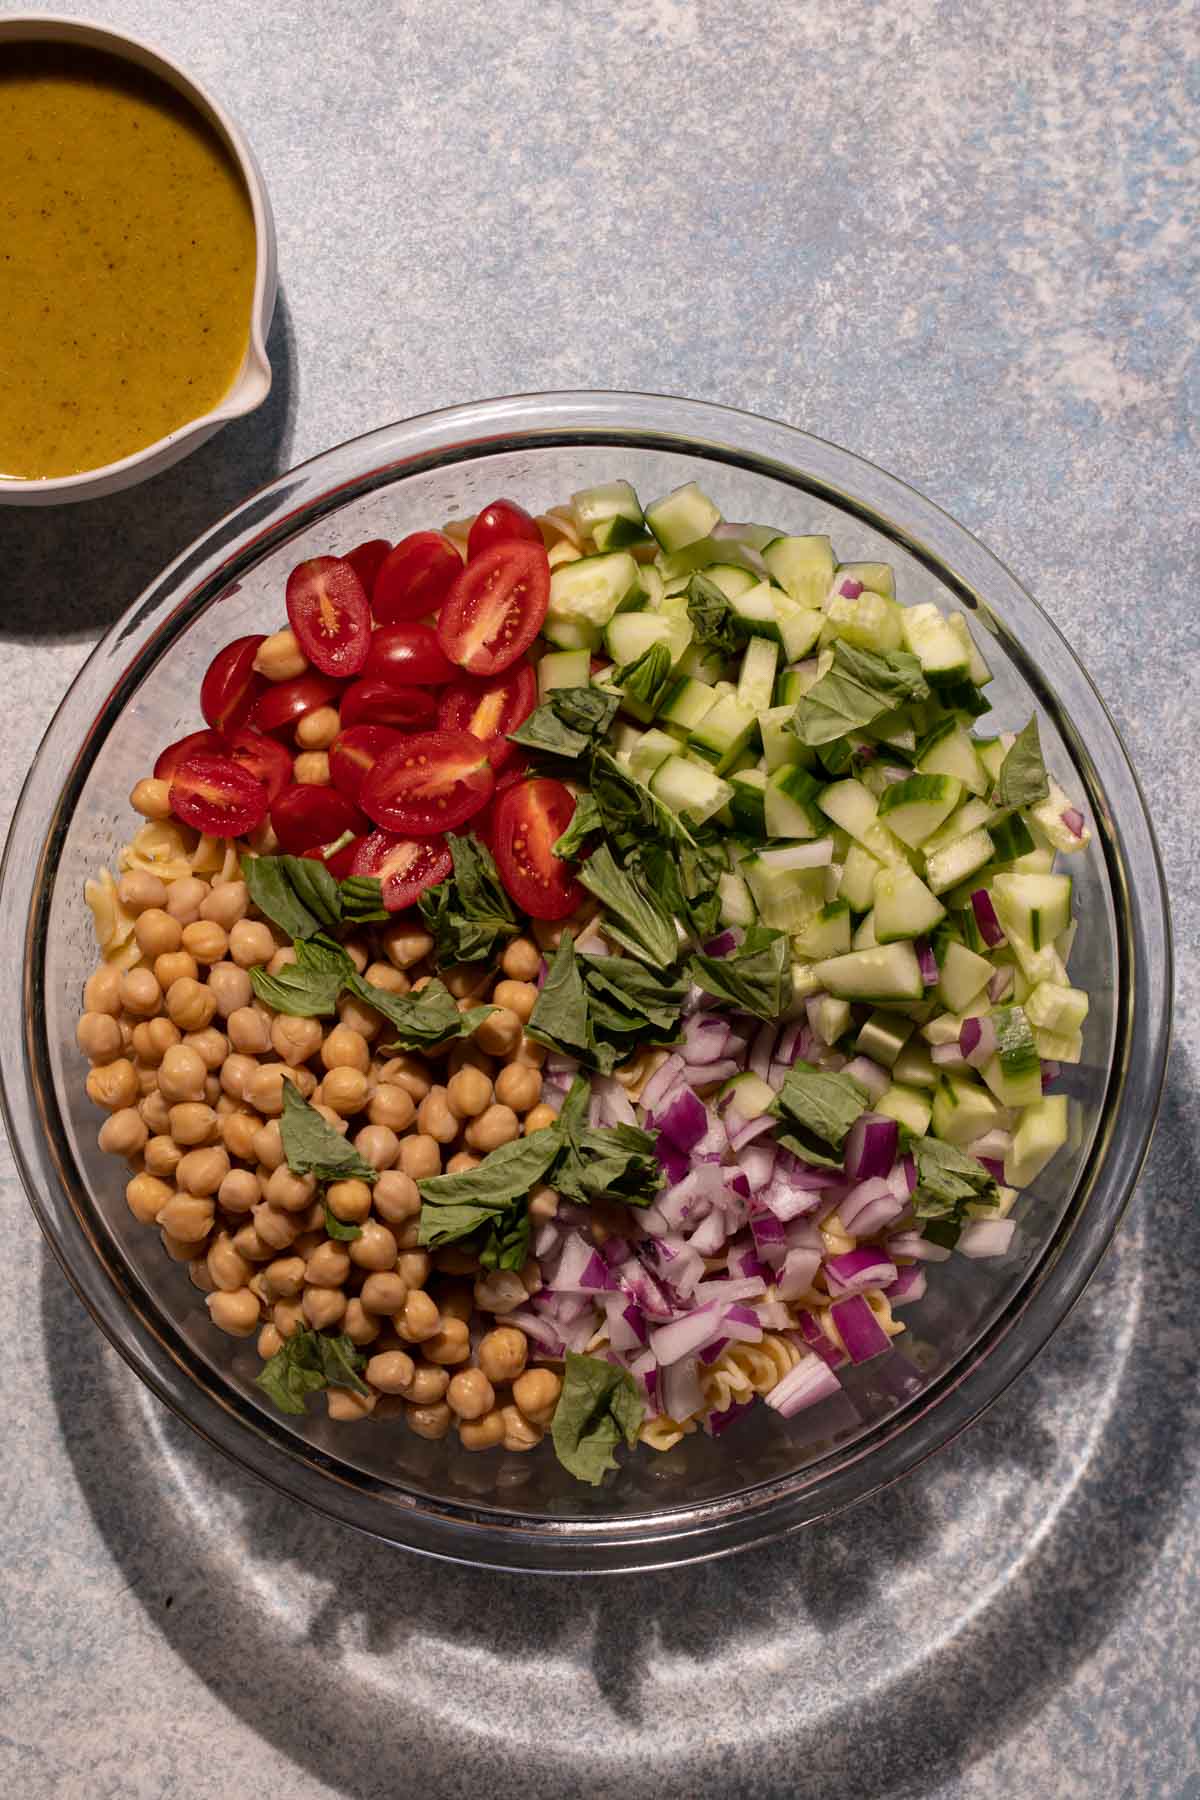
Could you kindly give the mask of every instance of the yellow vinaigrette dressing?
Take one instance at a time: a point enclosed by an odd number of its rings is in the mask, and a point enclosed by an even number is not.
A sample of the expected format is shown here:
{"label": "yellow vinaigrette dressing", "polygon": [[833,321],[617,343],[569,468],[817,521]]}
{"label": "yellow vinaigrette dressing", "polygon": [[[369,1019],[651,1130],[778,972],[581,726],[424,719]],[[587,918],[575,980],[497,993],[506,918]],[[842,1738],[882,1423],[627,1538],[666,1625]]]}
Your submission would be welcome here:
{"label": "yellow vinaigrette dressing", "polygon": [[50,478],[90,470],[133,454],[215,407],[240,372],[248,340],[256,260],[255,224],[241,172],[216,132],[189,102],[159,78],[109,55],[58,43],[0,45],[0,477]]}

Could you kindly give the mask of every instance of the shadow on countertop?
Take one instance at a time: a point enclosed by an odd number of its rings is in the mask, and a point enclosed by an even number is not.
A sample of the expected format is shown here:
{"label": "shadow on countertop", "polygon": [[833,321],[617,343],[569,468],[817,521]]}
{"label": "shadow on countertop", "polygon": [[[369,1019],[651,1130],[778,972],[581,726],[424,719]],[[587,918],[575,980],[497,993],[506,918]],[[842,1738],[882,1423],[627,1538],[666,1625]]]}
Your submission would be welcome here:
{"label": "shadow on countertop", "polygon": [[[280,1633],[254,1591],[231,1584],[228,1561],[204,1532],[184,1533],[168,1502],[154,1439],[122,1426],[102,1376],[82,1378],[81,1343],[90,1331],[48,1255],[43,1280],[44,1326],[56,1408],[81,1489],[116,1562],[153,1623],[220,1700],[281,1751],[336,1790],[367,1800],[409,1791],[414,1774],[442,1799],[486,1791],[495,1800],[586,1790],[594,1800],[669,1800],[727,1790],[743,1800],[777,1800],[834,1786],[845,1776],[869,1800],[922,1795],[1021,1728],[1096,1650],[1152,1573],[1196,1451],[1193,1419],[1200,1341],[1168,1303],[1200,1261],[1200,1216],[1191,1070],[1177,1047],[1152,1162],[1160,1203],[1141,1214],[1150,1295],[1113,1404],[1082,1473],[1042,1539],[1015,1561],[1008,1581],[937,1650],[936,1665],[898,1666],[881,1704],[865,1707],[851,1669],[800,1657],[781,1625],[797,1610],[825,1637],[877,1604],[888,1585],[939,1553],[935,1480],[949,1458],[972,1484],[1015,1466],[1034,1484],[1053,1467],[1054,1443],[1030,1406],[1030,1383],[1042,1379],[1068,1391],[1105,1342],[1078,1327],[1060,1332],[1029,1375],[959,1442],[899,1485],[782,1544],[696,1568],[584,1583],[506,1575],[409,1558],[284,1501],[221,1459],[174,1416],[161,1420],[170,1455],[227,1496],[234,1532],[268,1563],[281,1592],[297,1567],[321,1572],[327,1595],[301,1634]],[[761,1708],[778,1722],[749,1761],[738,1753],[736,1719],[713,1719],[681,1676],[674,1724],[649,1755],[640,1743],[641,1693],[662,1656],[703,1670],[760,1668]],[[406,1670],[440,1644],[479,1651],[477,1688],[459,1698],[477,1732],[495,1709],[495,1738],[483,1759],[449,1707],[441,1717],[404,1702]],[[527,1664],[531,1705],[546,1728],[535,1763],[513,1740],[485,1671],[488,1656]],[[541,1649],[589,1661],[610,1716],[597,1727],[563,1690],[539,1694]],[[387,1695],[359,1677],[364,1656],[392,1662]],[[805,1695],[842,1698],[834,1723],[818,1709],[806,1719]],[[340,1631],[353,1618],[361,1634],[352,1659],[342,1659]]]}
{"label": "shadow on countertop", "polygon": [[297,404],[297,363],[289,310],[281,287],[267,343],[273,374],[271,391],[261,408],[219,430],[204,446],[155,478],[111,496],[57,507],[0,507],[0,567],[5,570],[4,598],[0,603],[0,643],[95,637],[128,608],[149,582],[201,532],[288,466]]}

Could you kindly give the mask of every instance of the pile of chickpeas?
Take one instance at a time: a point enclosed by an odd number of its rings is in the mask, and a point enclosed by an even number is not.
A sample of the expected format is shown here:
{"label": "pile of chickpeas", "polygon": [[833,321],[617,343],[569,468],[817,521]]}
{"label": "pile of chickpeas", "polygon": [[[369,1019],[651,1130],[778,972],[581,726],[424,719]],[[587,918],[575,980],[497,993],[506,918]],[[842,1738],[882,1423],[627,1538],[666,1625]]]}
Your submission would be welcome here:
{"label": "pile of chickpeas", "polygon": [[[346,1421],[399,1413],[419,1436],[440,1440],[454,1427],[465,1449],[524,1451],[539,1443],[553,1414],[562,1379],[551,1367],[528,1366],[529,1340],[503,1319],[542,1285],[533,1259],[519,1272],[482,1270],[471,1251],[454,1245],[431,1254],[418,1246],[419,1179],[473,1168],[490,1150],[552,1124],[556,1113],[542,1101],[543,1048],[526,1036],[542,951],[532,937],[516,937],[502,952],[500,971],[473,964],[437,971],[463,1010],[489,1000],[496,1008],[469,1038],[423,1056],[386,1054],[389,1023],[355,997],[342,998],[335,1021],[278,1014],[255,997],[248,970],[261,964],[274,974],[296,957],[290,942],[252,909],[244,881],[161,878],[133,869],[118,884],[119,900],[133,917],[139,961],[126,971],[105,963],[88,980],[76,1039],[90,1063],[87,1095],[107,1112],[98,1144],[130,1164],[125,1200],[137,1220],[156,1227],[168,1256],[186,1265],[216,1327],[235,1337],[254,1337],[265,1362],[301,1327],[342,1332],[366,1353],[367,1396],[336,1387],[324,1391],[330,1417]],[[379,1173],[373,1186],[354,1178],[325,1186],[286,1167],[279,1123],[287,1078]],[[417,991],[432,976],[431,937],[410,914],[348,939],[344,947],[366,980],[395,994]],[[149,819],[169,816],[166,783],[139,781],[131,801]],[[545,1186],[530,1197],[534,1223],[555,1216],[559,1198]],[[325,1230],[325,1204],[338,1221],[361,1228],[353,1240],[332,1239]],[[297,727],[298,742],[311,742],[318,713]]]}

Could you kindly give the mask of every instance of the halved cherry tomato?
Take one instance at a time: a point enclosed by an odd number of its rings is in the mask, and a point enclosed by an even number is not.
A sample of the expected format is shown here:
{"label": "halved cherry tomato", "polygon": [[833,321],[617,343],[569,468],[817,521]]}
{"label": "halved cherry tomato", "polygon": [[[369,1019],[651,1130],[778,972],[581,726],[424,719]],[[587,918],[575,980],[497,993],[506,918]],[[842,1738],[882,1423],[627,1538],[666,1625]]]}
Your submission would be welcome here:
{"label": "halved cherry tomato", "polygon": [[366,660],[371,630],[370,606],[362,584],[352,566],[344,558],[321,556],[301,564],[287,577],[286,604],[288,619],[306,657],[323,674],[343,678],[359,674]]}
{"label": "halved cherry tomato", "polygon": [[370,603],[379,569],[393,548],[388,540],[377,538],[359,544],[346,553],[345,560],[354,568]]}
{"label": "halved cherry tomato", "polygon": [[248,770],[228,756],[198,751],[181,762],[174,772],[170,789],[170,805],[175,816],[202,833],[232,837],[240,836],[254,830],[267,815],[268,795],[265,785]]}
{"label": "halved cherry tomato", "polygon": [[454,679],[458,672],[443,652],[432,629],[424,624],[409,621],[378,627],[372,635],[364,668],[365,675],[392,685],[440,686]]}
{"label": "halved cherry tomato", "polygon": [[331,702],[342,690],[341,683],[328,676],[310,672],[291,680],[269,684],[265,692],[259,696],[249,720],[250,725],[257,731],[267,733],[291,727],[307,713]]}
{"label": "halved cherry tomato", "polygon": [[363,781],[381,755],[404,744],[405,738],[402,733],[381,725],[361,724],[342,731],[329,748],[329,771],[333,786],[357,803]]}
{"label": "halved cherry tomato", "polygon": [[462,568],[462,559],[458,551],[440,532],[424,531],[409,535],[397,544],[379,570],[372,594],[372,609],[379,624],[391,624],[424,618],[438,610]]}
{"label": "halved cherry tomato", "polygon": [[[328,846],[309,848],[301,853],[304,858],[322,862],[336,879],[341,880],[353,873],[353,864],[360,848],[368,839],[360,835],[344,843],[339,839],[332,840]],[[340,844],[340,848],[334,849],[333,844]]]}
{"label": "halved cherry tomato", "polygon": [[528,759],[523,753],[517,753],[501,770],[496,772],[496,783],[491,802],[472,820],[472,832],[491,848],[496,808],[502,794],[515,784],[529,777],[531,771]]}
{"label": "halved cherry tomato", "polygon": [[284,852],[298,855],[311,848],[328,844],[341,836],[348,830],[357,834],[365,831],[366,823],[361,812],[348,797],[332,787],[292,783],[271,803],[269,820]]}
{"label": "halved cherry tomato", "polygon": [[586,897],[569,864],[553,854],[553,845],[569,825],[575,810],[575,799],[563,783],[548,777],[538,777],[512,784],[495,804],[493,849],[501,879],[513,900],[534,919],[555,920],[569,916]]}
{"label": "halved cherry tomato", "polygon": [[370,676],[351,683],[342,696],[340,707],[340,720],[343,727],[365,724],[376,724],[407,730],[433,726],[437,713],[436,696],[427,688],[391,685]]}
{"label": "halved cherry tomato", "polygon": [[550,572],[546,551],[540,543],[512,541],[497,545],[468,563],[456,580],[439,615],[437,638],[443,652],[476,677],[494,675],[511,666],[533,642],[544,620],[549,600]]}
{"label": "halved cherry tomato", "polygon": [[515,749],[505,734],[515,730],[535,708],[537,701],[537,677],[531,665],[525,663],[484,680],[463,678],[442,693],[438,714],[439,729],[465,730],[485,743],[493,768],[498,769],[509,760]]}
{"label": "halved cherry tomato", "polygon": [[247,719],[259,694],[266,685],[264,678],[256,673],[253,664],[259,647],[265,640],[262,634],[241,637],[224,646],[212,660],[201,684],[201,711],[208,724],[220,733],[236,731]]}
{"label": "halved cherry tomato", "polygon": [[494,774],[482,744],[467,732],[436,731],[409,735],[401,746],[380,758],[364,782],[359,797],[362,808],[375,823],[394,833],[423,836],[455,828],[485,807],[494,787]]}
{"label": "halved cherry tomato", "polygon": [[160,753],[155,763],[153,772],[155,779],[170,782],[181,763],[194,754],[198,753],[225,754],[226,744],[221,734],[213,730],[201,730],[189,734],[165,747]]}
{"label": "halved cherry tomato", "polygon": [[266,736],[247,727],[231,735],[225,747],[228,755],[265,784],[271,805],[292,779],[294,761],[288,750],[274,738]]}
{"label": "halved cherry tomato", "polygon": [[399,911],[413,904],[421,893],[445,879],[452,872],[452,858],[443,838],[437,836],[418,839],[399,836],[380,830],[361,840],[350,872],[357,876],[374,876],[381,881],[383,906],[390,911]]}
{"label": "halved cherry tomato", "polygon": [[499,499],[491,503],[478,514],[471,527],[468,537],[468,559],[473,559],[498,544],[514,541],[526,541],[541,546],[543,541],[540,529],[531,515],[513,501]]}

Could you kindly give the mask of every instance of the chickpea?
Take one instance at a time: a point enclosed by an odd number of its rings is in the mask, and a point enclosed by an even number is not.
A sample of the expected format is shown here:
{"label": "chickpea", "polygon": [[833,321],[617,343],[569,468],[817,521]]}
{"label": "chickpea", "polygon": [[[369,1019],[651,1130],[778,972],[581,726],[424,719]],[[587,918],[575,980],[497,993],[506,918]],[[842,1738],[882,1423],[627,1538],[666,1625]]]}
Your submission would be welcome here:
{"label": "chickpea", "polygon": [[[376,1087],[370,1097],[367,1106],[367,1116],[372,1125],[381,1126],[398,1133],[408,1130],[417,1115],[413,1100],[404,1089],[392,1084],[385,1083]],[[332,1079],[335,1071],[326,1080]]]}
{"label": "chickpea", "polygon": [[273,1205],[264,1200],[252,1207],[252,1217],[259,1236],[272,1250],[281,1251],[292,1247],[304,1228],[303,1216]]}
{"label": "chickpea", "polygon": [[369,1217],[371,1210],[371,1190],[367,1183],[358,1179],[350,1179],[331,1183],[325,1190],[324,1200],[329,1209],[338,1220],[350,1224],[360,1224]]}
{"label": "chickpea", "polygon": [[537,1131],[547,1129],[555,1123],[556,1115],[553,1108],[544,1103],[539,1103],[530,1110],[524,1120],[523,1129],[524,1135],[530,1135]]}
{"label": "chickpea", "polygon": [[246,1085],[256,1072],[259,1065],[255,1060],[237,1052],[232,1052],[225,1057],[219,1072],[219,1084],[226,1097],[238,1103],[226,1110],[246,1117],[244,1098]]}
{"label": "chickpea", "polygon": [[251,1171],[244,1169],[232,1169],[223,1179],[217,1191],[217,1200],[222,1209],[229,1214],[238,1215],[248,1213],[261,1202],[257,1179]]}
{"label": "chickpea", "polygon": [[232,1045],[239,1053],[252,1056],[264,1053],[270,1049],[271,1016],[259,1005],[247,1005],[235,1009],[229,1013],[226,1019],[227,1032]]}
{"label": "chickpea", "polygon": [[270,1120],[256,1129],[253,1141],[253,1152],[257,1160],[269,1172],[281,1166],[285,1161],[281,1130],[277,1120]]}
{"label": "chickpea", "polygon": [[384,1023],[383,1015],[374,1008],[355,996],[349,995],[339,1001],[337,1009],[340,1022],[348,1028],[355,1031],[369,1042],[377,1037]]}
{"label": "chickpea", "polygon": [[221,1118],[219,1129],[221,1141],[231,1156],[242,1161],[250,1160],[254,1154],[253,1144],[257,1125],[257,1116],[247,1113],[236,1113]]}
{"label": "chickpea", "polygon": [[515,981],[506,979],[497,983],[492,996],[497,1007],[508,1010],[516,1014],[523,1024],[527,1022],[533,1011],[538,997],[538,989],[531,980]]}
{"label": "chickpea", "polygon": [[413,1359],[403,1351],[390,1351],[377,1354],[370,1359],[365,1369],[365,1380],[372,1386],[386,1393],[399,1394],[406,1393],[411,1387],[415,1371]]}
{"label": "chickpea", "polygon": [[192,977],[182,976],[167,986],[166,1005],[169,1017],[181,1031],[190,1032],[203,1030],[209,1025],[216,1010],[216,998],[210,989]]}
{"label": "chickpea", "polygon": [[498,1006],[484,1019],[473,1034],[475,1042],[488,1054],[507,1057],[516,1047],[521,1040],[521,1019],[513,1010]]}
{"label": "chickpea", "polygon": [[511,980],[526,983],[535,982],[541,966],[541,953],[537,943],[526,937],[519,937],[512,940],[506,947],[501,960],[503,975]]}
{"label": "chickpea", "polygon": [[170,817],[170,787],[167,781],[144,777],[135,784],[129,796],[130,804],[142,816],[153,821],[163,821]]}
{"label": "chickpea", "polygon": [[343,1322],[343,1330],[357,1346],[365,1346],[371,1343],[379,1336],[381,1329],[381,1320],[367,1311],[364,1307],[361,1298],[355,1297],[348,1300]]}
{"label": "chickpea", "polygon": [[432,1269],[432,1260],[428,1252],[423,1250],[408,1250],[399,1256],[396,1269],[411,1290],[422,1289],[428,1280]]}
{"label": "chickpea", "polygon": [[88,1011],[81,1016],[76,1027],[76,1041],[80,1049],[93,1065],[101,1065],[110,1063],[121,1056],[125,1047],[120,1023],[113,1014]]}
{"label": "chickpea", "polygon": [[164,907],[167,893],[166,884],[148,871],[132,870],[123,875],[117,885],[117,896],[120,903],[129,913],[138,914],[151,907]]}
{"label": "chickpea", "polygon": [[340,1287],[348,1278],[350,1271],[350,1260],[343,1245],[326,1239],[308,1257],[306,1267],[306,1280],[309,1285],[320,1287]]}
{"label": "chickpea", "polygon": [[200,919],[218,924],[227,934],[246,914],[249,902],[246,883],[238,879],[215,885],[202,902],[200,908]]}
{"label": "chickpea", "polygon": [[[395,1270],[399,1253],[394,1234],[378,1220],[368,1219],[362,1227],[361,1237],[349,1242],[347,1247],[350,1261],[359,1268],[371,1271]],[[394,1311],[395,1307],[384,1310]]]}
{"label": "chickpea", "polygon": [[167,1101],[157,1090],[146,1095],[138,1102],[138,1109],[149,1130],[156,1134],[170,1134],[170,1113]]}
{"label": "chickpea", "polygon": [[283,1081],[289,1079],[302,1093],[305,1089],[302,1077],[305,1072],[280,1063],[272,1063],[260,1067],[255,1075],[246,1082],[245,1100],[264,1116],[279,1118],[283,1110]]}
{"label": "chickpea", "polygon": [[400,1147],[400,1139],[388,1127],[379,1125],[367,1125],[358,1132],[353,1141],[356,1151],[374,1168],[380,1171],[388,1169],[396,1162]]}
{"label": "chickpea", "polygon": [[[419,1214],[421,1202],[415,1184],[409,1177],[398,1170],[392,1169],[381,1174],[372,1191],[368,1189],[368,1203],[373,1199],[375,1209],[381,1218],[391,1224],[401,1224]],[[331,1204],[333,1191],[332,1187],[326,1192]],[[359,1184],[334,1184],[338,1186]]]}
{"label": "chickpea", "polygon": [[320,1048],[323,1034],[320,1022],[314,1018],[297,1017],[281,1014],[274,1019],[271,1026],[271,1045],[282,1062],[290,1066],[298,1066],[308,1061]]}
{"label": "chickpea", "polygon": [[259,1329],[260,1313],[258,1299],[246,1286],[233,1291],[220,1290],[209,1296],[206,1302],[213,1323],[230,1335],[241,1337],[253,1335]]}
{"label": "chickpea", "polygon": [[344,1317],[347,1305],[347,1298],[340,1288],[309,1285],[305,1288],[302,1305],[305,1318],[314,1329],[321,1330],[340,1324]]}
{"label": "chickpea", "polygon": [[461,964],[442,971],[441,979],[451,994],[456,1000],[478,995],[488,985],[490,978],[488,971],[477,964]]}
{"label": "chickpea", "polygon": [[301,1294],[305,1283],[306,1265],[302,1256],[293,1254],[285,1257],[279,1257],[269,1262],[263,1272],[264,1290],[271,1300],[295,1298]]}
{"label": "chickpea", "polygon": [[134,933],[140,951],[145,958],[156,961],[161,957],[171,955],[180,951],[182,937],[181,926],[167,911],[155,908],[142,913],[135,922]]}
{"label": "chickpea", "polygon": [[450,1429],[452,1415],[448,1406],[443,1401],[427,1405],[405,1404],[404,1413],[408,1426],[414,1433],[427,1439],[436,1440],[443,1438]]}
{"label": "chickpea", "polygon": [[297,745],[304,750],[327,750],[338,736],[340,729],[340,718],[336,708],[326,705],[306,714],[297,723],[294,734]]}
{"label": "chickpea", "polygon": [[459,1319],[450,1318],[441,1320],[440,1329],[423,1343],[426,1359],[436,1364],[451,1365],[468,1360],[470,1353],[469,1336],[467,1323]]}
{"label": "chickpea", "polygon": [[433,947],[433,937],[422,928],[400,921],[385,928],[382,934],[382,942],[386,957],[393,966],[402,970],[408,969],[428,956]]}
{"label": "chickpea", "polygon": [[100,1013],[119,1016],[122,1010],[120,993],[121,971],[112,965],[101,965],[87,980],[84,990],[84,1008],[86,1013]]}
{"label": "chickpea", "polygon": [[149,1135],[146,1125],[136,1108],[130,1107],[114,1111],[105,1122],[98,1135],[99,1147],[106,1152],[127,1157],[137,1156],[144,1148]]}
{"label": "chickpea", "polygon": [[123,977],[121,985],[121,997],[124,1010],[138,1018],[150,1018],[161,1010],[163,993],[155,974],[148,969],[139,967],[128,971]]}
{"label": "chickpea", "polygon": [[175,1262],[191,1264],[197,1260],[203,1260],[205,1245],[203,1239],[193,1241],[179,1239],[164,1229],[160,1229],[159,1236],[163,1249],[169,1258]]}
{"label": "chickpea", "polygon": [[321,1059],[326,1069],[331,1071],[337,1068],[348,1067],[357,1070],[365,1075],[370,1067],[370,1051],[366,1040],[360,1032],[339,1024],[330,1031],[321,1048]]}
{"label": "chickpea", "polygon": [[91,1069],[85,1083],[87,1095],[94,1103],[114,1112],[133,1106],[141,1096],[137,1071],[127,1058],[122,1057],[111,1062]]}
{"label": "chickpea", "polygon": [[430,1295],[416,1287],[408,1292],[403,1308],[393,1316],[393,1328],[404,1341],[421,1343],[433,1339],[440,1329],[441,1322],[437,1306]]}
{"label": "chickpea", "polygon": [[435,1138],[425,1134],[411,1134],[400,1140],[398,1163],[403,1172],[414,1181],[435,1176],[441,1172],[441,1158],[440,1147]]}
{"label": "chickpea", "polygon": [[166,910],[183,927],[199,919],[201,906],[210,893],[210,888],[208,883],[196,877],[186,877],[173,882],[169,885]]}
{"label": "chickpea", "polygon": [[[209,971],[207,985],[214,998],[216,1011],[226,1022],[237,1012],[256,1013],[252,1006],[253,990],[249,975],[235,963],[224,961],[212,966]],[[239,1048],[244,1049],[249,1047],[241,1044]]]}
{"label": "chickpea", "polygon": [[561,1378],[553,1371],[543,1368],[535,1368],[526,1371],[517,1378],[513,1385],[513,1400],[524,1416],[535,1424],[548,1425],[562,1388]]}
{"label": "chickpea", "polygon": [[217,922],[201,918],[183,928],[182,936],[182,948],[200,964],[215,965],[225,957],[228,946],[227,932]]}
{"label": "chickpea", "polygon": [[216,1289],[232,1292],[246,1286],[253,1274],[253,1265],[238,1252],[229,1233],[221,1230],[209,1245],[207,1253],[207,1267],[209,1276]]}
{"label": "chickpea", "polygon": [[538,1070],[511,1063],[499,1074],[495,1087],[496,1100],[513,1109],[515,1114],[526,1114],[539,1103],[542,1090],[542,1076]]}
{"label": "chickpea", "polygon": [[541,1070],[545,1062],[547,1054],[547,1047],[523,1033],[519,1044],[511,1054],[510,1061],[519,1066]]}
{"label": "chickpea", "polygon": [[237,1230],[233,1237],[234,1245],[238,1252],[250,1262],[266,1262],[275,1255],[275,1250],[260,1237],[254,1224],[248,1223]]}
{"label": "chickpea", "polygon": [[228,948],[231,960],[243,970],[268,963],[275,952],[276,944],[269,927],[264,923],[243,918],[230,928]]}
{"label": "chickpea", "polygon": [[284,1341],[277,1327],[272,1322],[263,1326],[260,1331],[256,1343],[257,1353],[263,1361],[269,1361],[282,1347]]}
{"label": "chickpea", "polygon": [[271,1308],[271,1320],[282,1339],[286,1340],[298,1330],[309,1324],[299,1299],[278,1300]]}
{"label": "chickpea", "polygon": [[407,1286],[396,1273],[384,1270],[370,1273],[364,1282],[359,1298],[365,1311],[371,1314],[390,1317],[402,1308],[407,1297]]}
{"label": "chickpea", "polygon": [[355,1422],[369,1415],[374,1411],[378,1397],[373,1393],[366,1397],[352,1390],[331,1386],[326,1391],[326,1405],[328,1416],[336,1422]]}
{"label": "chickpea", "polygon": [[467,1127],[464,1134],[467,1146],[485,1155],[504,1144],[514,1141],[520,1134],[520,1124],[516,1114],[510,1106],[497,1104],[491,1106]]}
{"label": "chickpea", "polygon": [[295,1213],[307,1211],[316,1192],[317,1185],[316,1178],[310,1174],[301,1176],[294,1174],[284,1162],[272,1172],[267,1183],[266,1198],[269,1203],[285,1211]]}
{"label": "chickpea", "polygon": [[405,995],[410,991],[411,985],[406,975],[386,961],[371,962],[364,972],[366,980],[372,985],[392,994]]}
{"label": "chickpea", "polygon": [[477,1352],[479,1368],[489,1381],[498,1385],[515,1380],[523,1373],[527,1359],[528,1345],[523,1333],[511,1326],[500,1326],[487,1333],[480,1341]]}
{"label": "chickpea", "polygon": [[222,1147],[205,1147],[189,1151],[180,1161],[176,1175],[177,1183],[181,1189],[194,1196],[207,1197],[217,1194],[226,1176],[231,1172],[229,1157]]}
{"label": "chickpea", "polygon": [[486,1074],[474,1067],[467,1065],[453,1075],[445,1089],[436,1087],[431,1089],[418,1114],[419,1130],[430,1130],[432,1135],[438,1136],[424,1121],[425,1110],[437,1096],[442,1111],[448,1106],[454,1128],[449,1137],[441,1137],[438,1141],[449,1142],[456,1133],[459,1120],[476,1118],[483,1113],[491,1103],[493,1095],[493,1084]]}
{"label": "chickpea", "polygon": [[301,785],[329,785],[331,780],[329,757],[324,750],[301,751],[293,760],[293,781]]}
{"label": "chickpea", "polygon": [[159,1068],[166,1052],[181,1041],[181,1034],[168,1018],[160,1016],[149,1020],[143,1020],[132,1029],[132,1047],[140,1062],[150,1068]]}
{"label": "chickpea", "polygon": [[381,1084],[400,1086],[417,1105],[428,1092],[432,1084],[432,1078],[426,1065],[420,1058],[410,1054],[403,1054],[387,1060],[378,1071],[378,1079]]}
{"label": "chickpea", "polygon": [[175,1193],[170,1197],[157,1215],[157,1223],[173,1237],[183,1242],[194,1242],[207,1238],[214,1224],[214,1207],[211,1200],[184,1193]]}
{"label": "chickpea", "polygon": [[219,1135],[217,1116],[212,1107],[205,1103],[184,1102],[169,1107],[170,1131],[176,1142],[181,1145],[192,1147],[213,1143]]}
{"label": "chickpea", "polygon": [[349,1067],[340,1067],[328,1071],[321,1085],[322,1103],[339,1118],[347,1117],[361,1111],[367,1103],[370,1090],[367,1076],[357,1069]]}
{"label": "chickpea", "polygon": [[206,1295],[216,1291],[208,1269],[206,1256],[201,1256],[190,1261],[188,1267],[188,1274],[189,1280],[193,1286]]}
{"label": "chickpea", "polygon": [[178,1042],[165,1051],[158,1069],[158,1089],[169,1102],[197,1100],[203,1095],[207,1070],[204,1060],[193,1047]]}
{"label": "chickpea", "polygon": [[509,1404],[500,1409],[504,1427],[503,1448],[511,1452],[523,1452],[536,1447],[544,1436],[544,1428],[527,1420],[515,1405]]}
{"label": "chickpea", "polygon": [[146,1171],[152,1175],[168,1180],[172,1180],[183,1153],[170,1136],[163,1134],[149,1137],[143,1149],[143,1158]]}
{"label": "chickpea", "polygon": [[447,1403],[459,1418],[471,1421],[477,1420],[494,1407],[495,1395],[491,1382],[479,1367],[457,1372],[449,1382],[446,1397]]}
{"label": "chickpea", "polygon": [[480,1165],[482,1159],[467,1151],[462,1151],[454,1154],[447,1162],[444,1171],[448,1174],[464,1173]]}
{"label": "chickpea", "polygon": [[502,1443],[505,1435],[505,1425],[501,1410],[494,1407],[476,1419],[461,1419],[459,1426],[459,1438],[463,1448],[472,1451],[481,1451],[497,1447]]}
{"label": "chickpea", "polygon": [[274,976],[278,975],[283,969],[295,965],[298,960],[297,952],[291,944],[283,947],[277,947],[267,965],[267,974]]}
{"label": "chickpea", "polygon": [[259,647],[254,663],[254,669],[268,680],[275,682],[293,679],[303,674],[309,666],[293,630],[288,627],[266,637]]}

